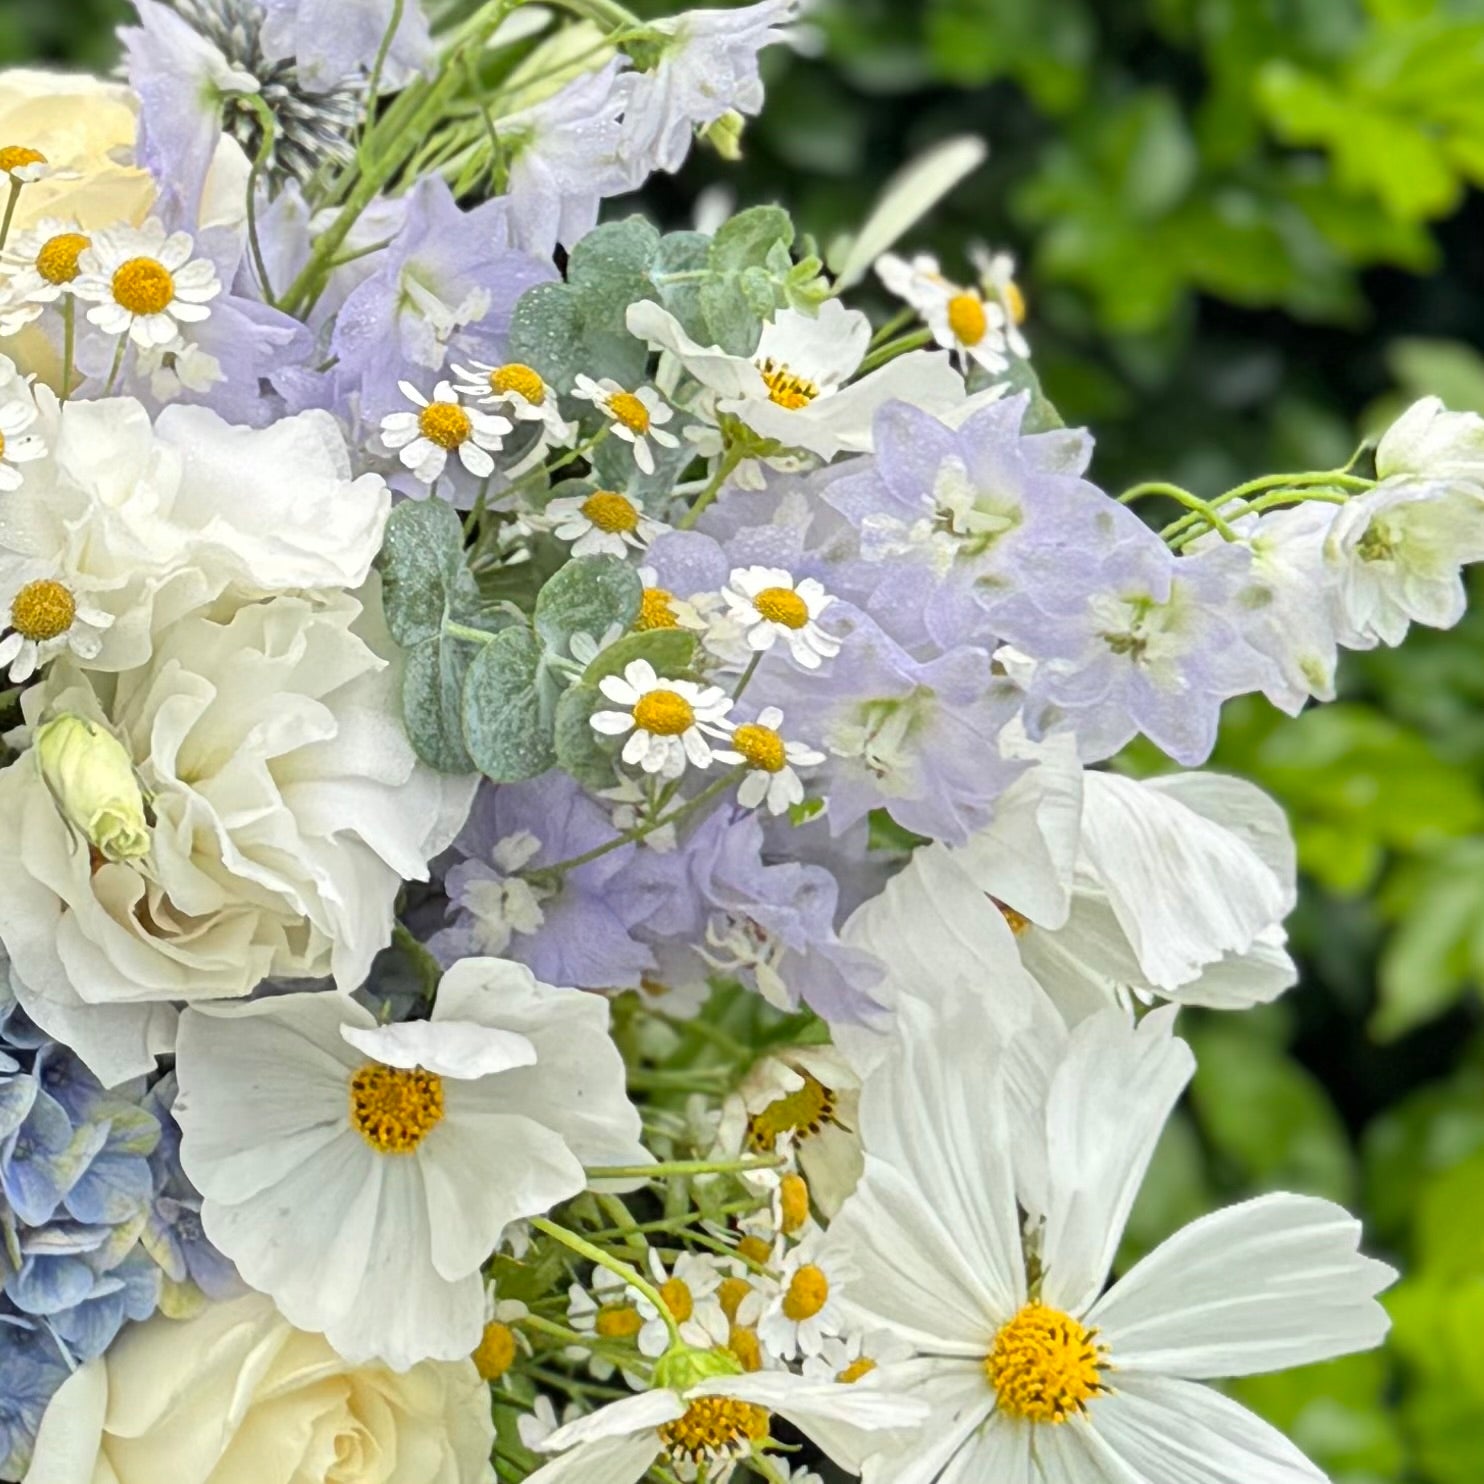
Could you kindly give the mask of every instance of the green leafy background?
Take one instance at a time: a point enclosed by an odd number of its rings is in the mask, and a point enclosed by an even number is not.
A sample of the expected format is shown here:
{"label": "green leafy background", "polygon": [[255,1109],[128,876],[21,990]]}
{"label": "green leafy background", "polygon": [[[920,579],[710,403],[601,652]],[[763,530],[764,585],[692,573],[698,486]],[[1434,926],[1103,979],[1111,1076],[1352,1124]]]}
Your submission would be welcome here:
{"label": "green leafy background", "polygon": [[[1409,397],[1435,391],[1457,408],[1484,409],[1484,0],[822,0],[818,55],[770,59],[770,112],[747,132],[740,166],[702,155],[681,180],[654,186],[644,204],[668,231],[687,227],[698,191],[721,184],[745,204],[779,201],[824,245],[860,221],[888,172],[923,146],[957,131],[983,133],[994,154],[921,236],[960,271],[971,240],[1011,246],[1022,260],[1038,369],[1064,415],[1099,430],[1098,478],[1112,488],[1157,475],[1211,494],[1257,472],[1334,466],[1349,456],[1356,427],[1373,427]],[[1416,633],[1404,650],[1352,657],[1339,703],[1288,722],[1258,702],[1230,707],[1214,764],[1257,780],[1290,810],[1298,838],[1305,890],[1292,927],[1305,979],[1279,1006],[1240,1017],[1188,1019],[1201,1067],[1191,1096],[1167,1136],[1129,1237],[1130,1258],[1203,1209],[1259,1191],[1286,1187],[1334,1197],[1362,1212],[1372,1249],[1396,1259],[1407,1274],[1389,1298],[1396,1328],[1386,1351],[1232,1388],[1286,1430],[1342,1484],[1479,1484],[1484,1476],[1484,835],[1484,604],[1451,634]],[[8,0],[0,9],[0,60],[111,66],[114,0]]]}

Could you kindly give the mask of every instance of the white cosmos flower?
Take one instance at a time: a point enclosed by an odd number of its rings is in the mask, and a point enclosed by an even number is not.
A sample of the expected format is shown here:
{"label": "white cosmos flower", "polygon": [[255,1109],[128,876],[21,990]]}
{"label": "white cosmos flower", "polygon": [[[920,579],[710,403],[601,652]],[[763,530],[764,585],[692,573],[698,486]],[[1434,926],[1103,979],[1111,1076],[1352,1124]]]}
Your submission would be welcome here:
{"label": "white cosmos flower", "polygon": [[[1190,1050],[1170,1033],[1174,1009],[1156,1010],[1136,1029],[1115,1009],[1094,1016],[1073,1031],[1065,1054],[1038,1089],[1039,1117],[1027,1147],[1012,1156],[1006,1047],[987,1000],[977,995],[943,995],[934,1008],[915,1000],[899,1005],[897,1045],[863,1088],[865,1178],[832,1223],[823,1248],[858,1270],[844,1295],[853,1322],[892,1332],[912,1346],[914,1358],[873,1371],[887,1390],[908,1390],[932,1409],[923,1429],[865,1462],[865,1484],[916,1484],[977,1478],[1003,1484],[1180,1480],[1184,1484],[1322,1484],[1323,1476],[1274,1428],[1201,1382],[1283,1369],[1373,1347],[1386,1334],[1387,1316],[1374,1297],[1396,1277],[1390,1268],[1358,1254],[1359,1224],[1330,1202],[1287,1194],[1265,1196],[1194,1221],[1104,1291],[1130,1209],[1169,1112],[1194,1070]],[[1029,1193],[1017,1178],[1017,1158],[1039,1163],[1042,1175]]]}
{"label": "white cosmos flower", "polygon": [[70,653],[84,662],[98,657],[105,632],[114,624],[112,615],[88,603],[86,595],[51,575],[45,567],[25,562],[14,565],[0,561],[0,658],[0,671],[8,666],[11,683],[23,684],[57,655]]}
{"label": "white cosmos flower", "polygon": [[74,224],[55,218],[42,219],[24,231],[13,232],[0,255],[0,335],[13,336],[68,294],[80,271],[80,256],[89,245],[89,237]]}
{"label": "white cosmos flower", "polygon": [[634,660],[625,669],[623,676],[604,676],[598,684],[603,696],[623,709],[595,712],[590,721],[595,731],[608,736],[629,735],[622,753],[623,761],[666,779],[680,778],[688,762],[700,769],[708,768],[714,755],[708,737],[720,738],[728,735],[722,724],[732,705],[731,698],[718,687],[703,687],[691,681],[660,678],[647,660]]}
{"label": "white cosmos flower", "polygon": [[456,454],[463,467],[478,479],[488,478],[496,469],[492,454],[502,449],[504,437],[513,430],[511,420],[464,407],[452,383],[445,380],[437,384],[431,402],[409,381],[398,382],[403,395],[420,410],[415,413],[400,412],[387,415],[381,421],[381,439],[386,448],[398,452],[400,460],[420,482],[431,485],[444,473],[450,454]]}
{"label": "white cosmos flower", "polygon": [[956,284],[944,276],[936,258],[923,253],[909,261],[890,252],[877,261],[876,272],[888,290],[911,306],[927,323],[939,345],[960,355],[964,361],[972,360],[993,374],[1008,370],[1006,326],[1007,317],[999,301],[987,302],[978,290]]}
{"label": "white cosmos flower", "polygon": [[818,1233],[812,1233],[785,1255],[776,1290],[756,1323],[756,1331],[760,1344],[772,1355],[784,1360],[820,1355],[826,1339],[840,1335],[846,1327],[847,1317],[840,1300],[840,1284],[852,1274],[842,1261],[838,1247],[827,1253],[821,1251]]}
{"label": "white cosmos flower", "polygon": [[650,442],[668,448],[679,448],[680,440],[663,427],[674,418],[674,411],[653,387],[642,386],[632,393],[611,378],[598,381],[584,375],[578,375],[572,395],[577,399],[591,402],[606,418],[614,435],[633,446],[636,465],[645,474],[655,474],[655,464]]}
{"label": "white cosmos flower", "polygon": [[743,629],[749,649],[756,653],[768,652],[779,638],[785,641],[795,661],[804,669],[818,669],[824,659],[833,659],[840,651],[842,641],[819,628],[818,619],[834,600],[814,578],[797,581],[787,570],[757,566],[733,571],[721,593],[731,619]]}
{"label": "white cosmos flower", "polygon": [[223,291],[210,259],[192,257],[196,246],[189,232],[168,233],[160,221],[152,219],[142,227],[115,226],[93,232],[79,259],[79,271],[71,286],[77,297],[93,304],[86,318],[109,335],[127,335],[142,350],[169,344],[179,337],[182,327],[202,322],[210,316],[207,305]]}
{"label": "white cosmos flower", "polygon": [[779,707],[767,707],[759,714],[756,721],[737,726],[730,732],[728,748],[715,751],[716,760],[734,766],[745,765],[749,770],[738,786],[737,802],[744,808],[755,808],[764,804],[772,815],[780,815],[804,800],[804,787],[796,768],[817,766],[825,761],[825,754],[802,743],[784,739],[779,730],[784,718]]}
{"label": "white cosmos flower", "polygon": [[572,542],[572,556],[608,555],[623,558],[632,550],[643,550],[667,528],[660,522],[646,516],[640,499],[613,491],[599,490],[584,496],[563,496],[548,502],[544,513],[558,539]]}
{"label": "white cosmos flower", "polygon": [[764,329],[757,349],[751,357],[734,356],[715,346],[703,348],[687,335],[677,319],[656,303],[645,301],[631,305],[626,315],[629,331],[655,348],[674,354],[692,376],[715,395],[716,411],[736,417],[759,435],[828,460],[845,451],[865,452],[872,448],[872,424],[876,411],[888,401],[900,400],[934,413],[946,413],[964,401],[963,383],[942,353],[911,352],[852,382],[865,357],[872,334],[868,317],[831,299],[822,305],[816,317],[792,310],[781,310]]}
{"label": "white cosmos flower", "polygon": [[385,1025],[345,995],[313,993],[186,1011],[177,1044],[183,1167],[202,1195],[204,1230],[251,1285],[269,1294],[292,1324],[323,1333],[348,1361],[379,1359],[400,1370],[426,1359],[459,1359],[474,1353],[486,1324],[482,1267],[511,1223],[546,1211],[586,1187],[585,1166],[648,1163],[602,998],[539,983],[524,966],[494,959],[467,959],[443,976],[430,1021]]}
{"label": "white cosmos flower", "polygon": [[42,459],[47,455],[47,444],[43,437],[31,430],[38,420],[38,411],[29,387],[16,373],[12,362],[0,355],[0,494],[9,494],[21,488],[25,477],[19,466]]}

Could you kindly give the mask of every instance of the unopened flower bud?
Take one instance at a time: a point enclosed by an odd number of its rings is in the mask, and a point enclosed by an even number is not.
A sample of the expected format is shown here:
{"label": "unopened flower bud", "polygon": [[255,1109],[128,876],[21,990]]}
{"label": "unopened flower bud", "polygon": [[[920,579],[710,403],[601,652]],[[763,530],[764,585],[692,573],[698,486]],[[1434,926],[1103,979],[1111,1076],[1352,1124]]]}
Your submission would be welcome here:
{"label": "unopened flower bud", "polygon": [[742,158],[742,139],[746,121],[742,114],[734,110],[729,110],[701,132],[701,137],[724,160],[735,162]]}
{"label": "unopened flower bud", "polygon": [[152,846],[144,799],[129,753],[117,739],[103,727],[75,714],[65,714],[41,726],[34,737],[34,753],[43,779],[52,794],[60,813],[107,861],[123,861],[146,856]]}

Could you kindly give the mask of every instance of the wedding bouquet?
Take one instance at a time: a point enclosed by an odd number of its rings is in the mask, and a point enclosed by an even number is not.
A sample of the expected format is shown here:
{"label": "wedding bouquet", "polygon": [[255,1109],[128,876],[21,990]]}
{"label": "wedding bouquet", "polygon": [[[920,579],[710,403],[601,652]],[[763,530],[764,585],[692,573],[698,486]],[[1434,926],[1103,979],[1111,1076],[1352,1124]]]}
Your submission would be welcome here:
{"label": "wedding bouquet", "polygon": [[[984,154],[977,140],[948,140],[889,186],[857,236],[823,251],[770,204],[669,233],[612,202],[704,147],[733,158],[763,101],[758,54],[800,36],[797,0],[641,21],[613,0],[136,0],[118,81],[31,71],[0,74],[0,708],[0,1479],[49,1484],[424,1484],[500,1480],[805,1484],[832,1466],[881,1484],[1298,1484],[1324,1477],[1276,1430],[1208,1384],[1376,1346],[1391,1269],[1361,1253],[1358,1223],[1326,1200],[1276,1193],[1198,1219],[1111,1282],[1126,1220],[1165,1123],[1193,1073],[1179,1007],[1241,1012],[1293,986],[1283,923],[1295,900],[1295,850],[1281,809],[1237,777],[1103,767],[1140,735],[1189,771],[1209,757],[1224,700],[1259,691],[1290,714],[1334,696],[1336,657],[1461,618],[1461,564],[1484,558],[1484,421],[1424,400],[1343,468],[1262,476],[1211,499],[1159,482],[1109,496],[1088,479],[1094,444],[1040,393],[1012,260],[985,251],[965,274],[896,248]],[[849,302],[872,276],[900,310],[879,324]]]}

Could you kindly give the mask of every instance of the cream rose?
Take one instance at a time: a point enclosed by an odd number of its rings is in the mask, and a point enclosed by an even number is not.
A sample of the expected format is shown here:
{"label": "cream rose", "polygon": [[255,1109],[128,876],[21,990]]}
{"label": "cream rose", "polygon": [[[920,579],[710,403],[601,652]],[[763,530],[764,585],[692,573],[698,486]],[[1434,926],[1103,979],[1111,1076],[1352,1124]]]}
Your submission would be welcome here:
{"label": "cream rose", "polygon": [[128,1328],[103,1357],[74,1374],[54,1398],[42,1422],[26,1484],[345,1484],[483,1484],[493,1476],[489,1460],[494,1440],[489,1393],[471,1361],[421,1363],[402,1375],[380,1366],[349,1366],[322,1337],[293,1329],[264,1297],[256,1294],[210,1308],[187,1322],[157,1318]]}

